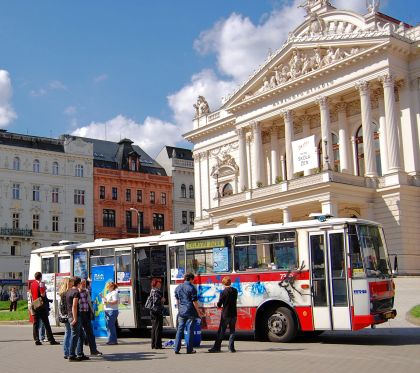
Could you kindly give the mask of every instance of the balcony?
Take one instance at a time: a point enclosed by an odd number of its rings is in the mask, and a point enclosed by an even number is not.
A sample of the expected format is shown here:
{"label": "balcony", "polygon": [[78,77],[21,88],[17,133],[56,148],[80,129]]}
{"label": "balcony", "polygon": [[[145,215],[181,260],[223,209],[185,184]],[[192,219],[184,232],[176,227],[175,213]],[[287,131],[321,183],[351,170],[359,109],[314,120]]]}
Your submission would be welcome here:
{"label": "balcony", "polygon": [[14,228],[10,228],[2,227],[4,228],[0,228],[0,236],[6,236],[25,237],[31,237],[33,236],[32,231],[32,229],[24,229]]}
{"label": "balcony", "polygon": [[372,188],[376,188],[379,180],[375,178],[369,178],[331,171],[324,171],[324,172],[281,182],[282,183],[265,186],[229,196],[226,196],[219,199],[219,206],[231,206],[244,201],[279,195],[283,192],[294,191],[311,186],[320,186],[326,183],[332,182],[334,183],[351,185],[359,187]]}

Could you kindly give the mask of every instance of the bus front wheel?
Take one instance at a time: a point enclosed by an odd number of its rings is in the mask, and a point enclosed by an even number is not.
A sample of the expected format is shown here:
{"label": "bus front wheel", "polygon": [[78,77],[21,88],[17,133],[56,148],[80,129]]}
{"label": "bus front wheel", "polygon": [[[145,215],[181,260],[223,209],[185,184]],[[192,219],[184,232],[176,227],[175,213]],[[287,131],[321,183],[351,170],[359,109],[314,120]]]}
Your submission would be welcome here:
{"label": "bus front wheel", "polygon": [[285,307],[279,307],[268,314],[266,319],[266,323],[267,337],[269,341],[274,342],[289,342],[296,336],[297,332],[297,324],[291,310]]}

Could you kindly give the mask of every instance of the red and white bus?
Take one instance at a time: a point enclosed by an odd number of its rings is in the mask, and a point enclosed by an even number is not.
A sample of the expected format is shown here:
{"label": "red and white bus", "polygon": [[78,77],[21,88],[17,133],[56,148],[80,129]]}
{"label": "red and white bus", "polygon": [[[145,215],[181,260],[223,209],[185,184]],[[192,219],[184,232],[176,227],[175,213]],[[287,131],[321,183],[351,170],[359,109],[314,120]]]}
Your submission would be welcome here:
{"label": "red and white bus", "polygon": [[177,311],[173,292],[185,273],[192,272],[196,274],[194,282],[197,287],[200,305],[206,313],[202,321],[202,329],[214,330],[218,327],[220,311],[215,305],[223,288],[221,281],[224,276],[230,276],[234,287],[238,289],[238,313],[237,330],[253,331],[258,339],[285,342],[292,340],[298,332],[319,332],[329,330],[356,330],[382,323],[397,316],[393,307],[395,290],[383,232],[380,224],[370,221],[352,218],[333,218],[320,215],[319,219],[282,224],[260,225],[242,225],[235,228],[179,233],[165,232],[158,236],[113,240],[97,240],[93,242],[79,244],[71,243],[37,249],[31,252],[30,276],[39,270],[53,280],[51,288],[57,288],[62,276],[70,274],[91,278],[93,283],[105,280],[101,269],[107,269],[108,277],[119,284],[120,298],[119,326],[123,328],[143,328],[150,324],[149,314],[144,305],[150,290],[150,279],[157,277],[163,278],[166,307],[165,326],[175,327]]}

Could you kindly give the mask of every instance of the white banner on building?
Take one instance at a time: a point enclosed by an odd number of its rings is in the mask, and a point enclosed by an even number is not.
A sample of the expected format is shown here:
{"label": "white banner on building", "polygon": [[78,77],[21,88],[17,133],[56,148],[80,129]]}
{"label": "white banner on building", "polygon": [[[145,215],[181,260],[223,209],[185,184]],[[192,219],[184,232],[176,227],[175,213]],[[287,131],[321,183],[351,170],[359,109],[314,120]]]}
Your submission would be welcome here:
{"label": "white banner on building", "polygon": [[315,140],[315,135],[307,137],[292,142],[293,160],[293,170],[295,173],[316,168],[318,168],[318,156],[316,151]]}

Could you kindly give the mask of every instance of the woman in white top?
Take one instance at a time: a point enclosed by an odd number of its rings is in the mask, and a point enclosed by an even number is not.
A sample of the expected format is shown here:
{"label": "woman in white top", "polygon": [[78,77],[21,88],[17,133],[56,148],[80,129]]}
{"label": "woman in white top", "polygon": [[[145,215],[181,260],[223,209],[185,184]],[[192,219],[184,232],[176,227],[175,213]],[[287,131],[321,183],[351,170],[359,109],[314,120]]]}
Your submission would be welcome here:
{"label": "woman in white top", "polygon": [[118,314],[118,308],[119,300],[118,287],[116,283],[112,282],[108,282],[105,287],[106,295],[100,294],[104,307],[106,324],[108,336],[108,345],[114,345],[118,344],[117,339],[116,325]]}

